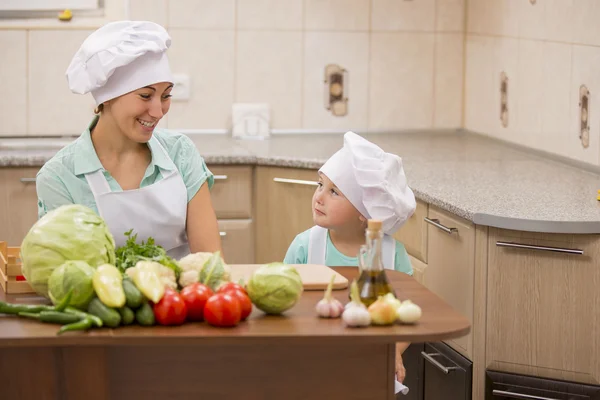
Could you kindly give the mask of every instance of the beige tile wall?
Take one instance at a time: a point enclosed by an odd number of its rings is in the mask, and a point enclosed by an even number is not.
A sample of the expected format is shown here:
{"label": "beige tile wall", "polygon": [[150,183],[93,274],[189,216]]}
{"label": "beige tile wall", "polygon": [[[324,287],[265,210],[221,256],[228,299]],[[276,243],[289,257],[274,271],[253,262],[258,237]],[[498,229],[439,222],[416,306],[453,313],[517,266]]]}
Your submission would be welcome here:
{"label": "beige tile wall", "polygon": [[[534,5],[528,0],[467,0],[467,24],[464,127],[471,130],[589,163],[596,164],[600,162],[600,42],[600,0],[537,0]],[[579,138],[579,87],[584,84],[591,92],[589,115],[590,143],[588,148],[583,147]],[[503,128],[500,118],[500,74],[504,71],[509,78],[508,93],[509,125]]]}
{"label": "beige tile wall", "polygon": [[[187,101],[173,101],[171,110],[161,125],[176,129],[221,129],[230,127],[231,105],[235,102],[269,102],[273,129],[371,129],[398,130],[416,128],[458,128],[462,123],[465,0],[130,0],[130,19],[151,19],[167,27],[173,38],[170,56],[173,71],[191,76],[191,98]],[[73,23],[21,27],[0,22],[0,58],[9,59],[9,63],[0,62],[1,82],[11,95],[0,97],[0,135],[59,135],[80,133],[91,119],[93,106],[91,96],[78,96],[69,92],[64,74],[72,56],[91,28],[75,18]],[[324,108],[324,66],[334,62],[349,71],[349,94],[348,115],[336,118]]]}

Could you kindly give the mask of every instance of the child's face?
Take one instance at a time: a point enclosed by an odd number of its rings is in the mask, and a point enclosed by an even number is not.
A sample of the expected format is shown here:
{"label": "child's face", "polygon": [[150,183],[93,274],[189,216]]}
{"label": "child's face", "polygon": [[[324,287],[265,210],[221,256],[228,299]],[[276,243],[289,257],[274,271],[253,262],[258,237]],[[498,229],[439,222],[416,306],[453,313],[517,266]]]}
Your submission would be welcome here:
{"label": "child's face", "polygon": [[359,229],[363,224],[364,218],[352,204],[325,174],[319,173],[319,184],[313,196],[312,205],[313,220],[315,224],[328,229],[336,229],[343,228],[348,229],[355,228]]}

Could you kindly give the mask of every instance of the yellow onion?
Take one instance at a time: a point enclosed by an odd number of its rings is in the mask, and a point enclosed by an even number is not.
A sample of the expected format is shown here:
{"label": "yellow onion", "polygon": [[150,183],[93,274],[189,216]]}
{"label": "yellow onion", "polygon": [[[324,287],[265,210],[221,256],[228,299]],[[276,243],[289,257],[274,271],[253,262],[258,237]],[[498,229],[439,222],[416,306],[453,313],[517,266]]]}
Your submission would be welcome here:
{"label": "yellow onion", "polygon": [[383,296],[379,296],[377,300],[371,304],[368,308],[369,313],[371,317],[371,323],[375,325],[391,325],[396,321],[397,317],[397,313],[396,308],[393,303],[387,301]]}

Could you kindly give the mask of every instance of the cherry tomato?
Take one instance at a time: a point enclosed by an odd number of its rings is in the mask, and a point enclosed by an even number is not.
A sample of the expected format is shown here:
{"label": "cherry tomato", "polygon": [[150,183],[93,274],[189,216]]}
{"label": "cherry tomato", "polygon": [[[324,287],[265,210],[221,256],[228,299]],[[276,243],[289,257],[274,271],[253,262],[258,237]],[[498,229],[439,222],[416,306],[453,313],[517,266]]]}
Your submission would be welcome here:
{"label": "cherry tomato", "polygon": [[204,308],[206,303],[210,297],[214,294],[210,287],[198,282],[185,286],[181,291],[180,294],[187,307],[187,321],[203,321]]}
{"label": "cherry tomato", "polygon": [[187,315],[187,309],[186,304],[178,292],[170,288],[166,288],[164,295],[158,303],[154,304],[153,311],[157,322],[162,325],[180,325],[185,322]]}
{"label": "cherry tomato", "polygon": [[249,297],[245,292],[238,289],[231,289],[226,292],[234,296],[239,300],[241,308],[241,321],[246,320],[252,311],[252,303]]}
{"label": "cherry tomato", "polygon": [[233,289],[234,290],[240,290],[245,293],[247,294],[247,292],[243,286],[237,283],[232,282],[228,282],[219,287],[219,288],[216,293],[219,293],[226,292]]}
{"label": "cherry tomato", "polygon": [[241,307],[240,302],[236,296],[226,292],[224,293],[218,293],[209,298],[205,305],[204,312],[204,318],[206,322],[214,326],[223,327],[231,327],[237,325],[241,319]]}

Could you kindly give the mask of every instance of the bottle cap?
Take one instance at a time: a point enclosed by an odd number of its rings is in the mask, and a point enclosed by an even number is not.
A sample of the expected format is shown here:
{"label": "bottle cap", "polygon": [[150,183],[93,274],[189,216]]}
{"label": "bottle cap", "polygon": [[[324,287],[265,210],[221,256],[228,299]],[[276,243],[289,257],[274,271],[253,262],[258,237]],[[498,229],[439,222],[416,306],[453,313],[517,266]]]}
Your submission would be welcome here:
{"label": "bottle cap", "polygon": [[378,220],[370,219],[368,221],[368,229],[370,230],[377,231],[382,229],[382,221]]}

